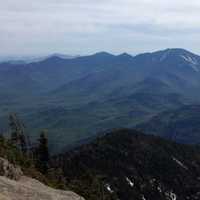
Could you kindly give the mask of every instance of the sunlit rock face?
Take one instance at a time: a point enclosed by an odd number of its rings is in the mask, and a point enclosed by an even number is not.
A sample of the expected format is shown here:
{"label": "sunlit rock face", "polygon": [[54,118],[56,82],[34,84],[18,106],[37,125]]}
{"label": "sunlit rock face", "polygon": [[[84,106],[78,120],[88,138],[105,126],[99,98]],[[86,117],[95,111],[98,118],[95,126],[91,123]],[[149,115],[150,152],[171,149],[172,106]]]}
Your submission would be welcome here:
{"label": "sunlit rock face", "polygon": [[84,200],[83,198],[74,193],[70,191],[55,190],[55,189],[49,187],[34,179],[24,176],[23,175],[22,171],[19,166],[15,166],[8,162],[6,159],[0,158],[0,200]]}

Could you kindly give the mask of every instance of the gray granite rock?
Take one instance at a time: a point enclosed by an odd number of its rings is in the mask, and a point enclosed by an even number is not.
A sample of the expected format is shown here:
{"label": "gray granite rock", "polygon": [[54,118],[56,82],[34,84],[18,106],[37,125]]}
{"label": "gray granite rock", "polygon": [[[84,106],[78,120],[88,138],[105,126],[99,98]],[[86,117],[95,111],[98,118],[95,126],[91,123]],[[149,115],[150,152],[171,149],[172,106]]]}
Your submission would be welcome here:
{"label": "gray granite rock", "polygon": [[25,176],[23,176],[23,173],[19,166],[15,166],[7,161],[6,159],[0,158],[0,200],[84,200],[84,198],[83,198],[71,191],[57,190],[47,186],[36,180]]}

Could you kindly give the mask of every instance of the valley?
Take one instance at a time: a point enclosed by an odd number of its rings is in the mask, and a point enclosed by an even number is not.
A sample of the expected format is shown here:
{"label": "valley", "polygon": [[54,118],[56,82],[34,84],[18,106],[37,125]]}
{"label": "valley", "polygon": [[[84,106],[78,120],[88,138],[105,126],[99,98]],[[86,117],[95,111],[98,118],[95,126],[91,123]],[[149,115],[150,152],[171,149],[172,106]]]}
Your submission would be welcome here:
{"label": "valley", "polygon": [[93,55],[73,58],[62,58],[55,55],[41,61],[26,64],[0,63],[0,104],[0,126],[3,131],[7,131],[7,120],[9,113],[17,113],[25,124],[33,139],[37,137],[40,129],[48,129],[49,133],[50,143],[53,151],[59,151],[66,146],[93,136],[99,132],[115,128],[121,128],[125,127],[130,128],[147,121],[158,114],[165,111],[177,109],[183,106],[197,104],[200,102],[199,92],[200,78],[200,57],[197,55],[183,49],[168,49],[166,50],[134,56],[123,54],[116,56],[105,52],[101,52]]}

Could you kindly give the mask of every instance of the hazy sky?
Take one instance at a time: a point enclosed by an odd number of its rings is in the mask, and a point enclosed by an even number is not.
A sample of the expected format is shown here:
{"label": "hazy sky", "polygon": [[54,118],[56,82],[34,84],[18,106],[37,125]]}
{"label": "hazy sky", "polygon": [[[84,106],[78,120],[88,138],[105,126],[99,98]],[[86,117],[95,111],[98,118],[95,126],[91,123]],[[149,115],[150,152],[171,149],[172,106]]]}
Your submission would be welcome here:
{"label": "hazy sky", "polygon": [[101,51],[108,51],[113,53],[128,52],[133,54],[143,52],[174,47],[186,48],[200,54],[200,0],[30,0],[0,0],[0,56],[4,55],[47,54],[56,52],[70,54],[86,54]]}

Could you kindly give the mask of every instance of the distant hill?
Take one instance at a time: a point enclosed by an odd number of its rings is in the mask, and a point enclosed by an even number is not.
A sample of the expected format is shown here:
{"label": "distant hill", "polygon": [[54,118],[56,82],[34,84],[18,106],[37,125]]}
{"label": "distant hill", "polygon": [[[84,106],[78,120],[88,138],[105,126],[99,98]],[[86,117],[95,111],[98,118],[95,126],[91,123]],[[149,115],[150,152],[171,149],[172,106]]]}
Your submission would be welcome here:
{"label": "distant hill", "polygon": [[188,105],[177,109],[163,112],[154,117],[148,121],[137,126],[136,127],[141,130],[145,132],[150,133],[164,137],[181,143],[198,144],[200,144],[200,105]]}
{"label": "distant hill", "polygon": [[5,121],[9,112],[17,112],[35,137],[41,129],[46,128],[50,130],[49,135],[51,144],[57,148],[84,139],[104,130],[122,127],[132,127],[147,120],[163,111],[176,109],[185,105],[200,104],[200,56],[183,49],[166,49],[166,50],[132,56],[126,53],[115,55],[105,52],[100,52],[92,55],[73,58],[67,58],[56,54],[38,62],[18,64],[8,63],[0,63],[0,129],[6,130]]}
{"label": "distant hill", "polygon": [[140,132],[133,130],[124,129],[109,132],[89,143],[55,157],[52,161],[53,166],[62,167],[66,179],[69,186],[89,200],[96,199],[117,199],[130,200],[134,199],[141,200],[145,199],[152,200],[171,200],[200,199],[200,181],[200,152],[199,148],[178,144],[150,135],[144,135]]}
{"label": "distant hill", "polygon": [[56,56],[60,58],[67,59],[78,57],[79,57],[78,55],[76,56],[63,54],[55,53],[56,54],[52,54],[47,56],[8,56],[0,57],[0,63],[4,63],[17,64],[26,64],[35,62],[39,62],[53,56]]}

